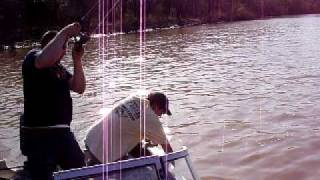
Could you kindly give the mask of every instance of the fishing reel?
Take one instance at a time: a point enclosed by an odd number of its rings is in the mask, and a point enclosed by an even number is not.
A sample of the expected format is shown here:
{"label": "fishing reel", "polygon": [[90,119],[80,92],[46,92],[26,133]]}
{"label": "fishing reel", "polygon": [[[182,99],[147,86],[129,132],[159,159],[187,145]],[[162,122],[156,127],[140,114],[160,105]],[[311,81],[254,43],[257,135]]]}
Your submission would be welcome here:
{"label": "fishing reel", "polygon": [[74,46],[75,44],[76,51],[80,51],[80,47],[81,49],[84,43],[85,44],[90,40],[90,36],[87,33],[81,32],[80,31],[79,35],[78,35],[74,37],[73,36],[74,42]]}
{"label": "fishing reel", "polygon": [[90,39],[90,37],[87,33],[81,32],[80,31],[79,35],[75,36],[74,39],[75,44],[81,45],[86,44]]}

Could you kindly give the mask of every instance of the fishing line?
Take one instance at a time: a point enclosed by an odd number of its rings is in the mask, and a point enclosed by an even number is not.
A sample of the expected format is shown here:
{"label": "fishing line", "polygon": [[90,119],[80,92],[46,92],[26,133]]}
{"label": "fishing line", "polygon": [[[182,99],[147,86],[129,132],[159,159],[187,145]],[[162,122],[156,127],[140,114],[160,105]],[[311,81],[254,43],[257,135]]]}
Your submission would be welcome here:
{"label": "fishing line", "polygon": [[[107,10],[107,11],[106,15],[104,12],[104,8],[103,10],[103,14],[105,14],[103,15],[101,20],[99,20],[99,22],[96,27],[93,31],[94,32],[99,28],[102,23],[103,26],[105,21],[109,16],[109,14],[113,11],[116,6],[120,1],[121,0],[117,0],[113,6],[112,5],[111,9]],[[108,21],[106,21],[107,23],[107,34],[108,32]],[[108,7],[108,3],[107,1],[107,5]],[[103,3],[104,5],[104,2]]]}
{"label": "fishing line", "polygon": [[[143,38],[144,36],[144,22],[142,22],[146,19],[143,17],[144,13],[144,8],[145,0],[140,0],[140,29],[139,36],[140,34],[139,40],[140,44],[139,55],[139,63],[140,67],[139,72],[140,70],[139,77],[140,81],[139,82],[139,88],[141,92],[143,88],[143,65],[143,61],[145,56],[144,52],[145,52],[144,42],[145,43]],[[145,141],[146,137],[146,119],[145,106],[145,102],[146,101],[142,100],[142,95],[140,95],[140,136],[140,140],[144,139]],[[143,155],[147,154],[146,153],[146,149],[141,146],[140,147],[140,156],[142,153],[142,149],[143,151]],[[142,112],[142,107],[143,109],[143,115]],[[143,125],[141,122],[141,121],[143,121]],[[143,129],[143,133],[142,131]]]}
{"label": "fishing line", "polygon": [[95,7],[96,9],[96,6],[100,4],[100,0],[98,1],[89,9],[85,15],[80,18],[80,21],[84,21],[87,16],[92,12]]}
{"label": "fishing line", "polygon": [[[108,151],[108,147],[109,143],[107,138],[108,138],[105,133],[107,128],[105,123],[102,123],[102,129],[103,127],[102,134],[102,162],[104,165],[107,161],[108,163],[108,157],[105,152]],[[102,0],[102,4],[100,0],[99,1],[99,24],[98,24],[96,29],[99,28],[98,34],[105,34],[104,24],[105,22],[103,21],[105,12],[105,2]],[[99,39],[99,55],[101,60],[102,58],[102,72],[101,70],[102,76],[104,76],[105,70],[105,65],[104,67],[105,61],[105,38],[103,35],[102,39]],[[105,106],[105,93],[104,95],[105,89],[105,78],[102,78],[102,98],[103,106]],[[105,177],[102,172],[102,179],[104,180],[105,178]],[[108,168],[109,167],[104,167],[107,172]],[[100,24],[102,23],[102,28],[100,28]]]}
{"label": "fishing line", "polygon": [[[104,25],[105,20],[108,18],[110,13],[113,12],[114,8],[117,6],[120,1],[120,0],[117,0],[113,5],[111,8],[111,9],[107,10],[107,13],[104,12],[105,2],[102,0],[102,3],[100,2],[101,0],[99,0],[87,11],[85,15],[84,15],[80,18],[80,22],[79,22],[82,26],[85,21],[85,20],[93,11],[96,7],[98,4],[99,10],[99,22],[93,30],[94,31],[88,32],[86,32],[90,34],[89,35],[93,32],[96,32],[102,23]],[[101,14],[100,16],[101,10],[103,14],[102,18],[101,19]],[[122,5],[122,1],[121,0],[121,5]],[[100,9],[103,8],[103,11]],[[108,1],[107,4],[108,6]],[[122,6],[121,8],[122,11]],[[108,9],[108,7],[106,8]],[[107,32],[108,34],[108,31]]]}

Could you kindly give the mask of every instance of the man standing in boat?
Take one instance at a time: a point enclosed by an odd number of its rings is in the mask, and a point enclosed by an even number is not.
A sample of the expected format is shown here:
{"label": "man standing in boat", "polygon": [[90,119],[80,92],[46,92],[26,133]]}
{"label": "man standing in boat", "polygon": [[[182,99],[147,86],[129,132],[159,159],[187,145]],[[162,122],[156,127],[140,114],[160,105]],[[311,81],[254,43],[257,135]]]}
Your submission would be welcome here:
{"label": "man standing in boat", "polygon": [[104,118],[94,124],[89,130],[85,140],[86,146],[92,157],[91,164],[104,163],[127,159],[130,152],[144,139],[149,140],[156,144],[160,144],[166,153],[172,152],[172,148],[166,136],[159,118],[164,114],[171,115],[168,105],[169,102],[167,97],[163,93],[157,92],[152,92],[147,94],[138,94],[130,96],[122,100],[111,109]]}
{"label": "man standing in boat", "polygon": [[70,124],[72,120],[72,99],[70,95],[70,90],[82,94],[85,89],[86,83],[81,60],[84,53],[82,45],[74,46],[72,50],[72,56],[74,68],[74,72],[72,76],[60,62],[66,54],[68,39],[79,34],[81,27],[79,23],[73,23],[68,25],[58,32],[54,31],[49,31],[44,34],[41,40],[41,49],[35,49],[30,51],[26,56],[23,62],[22,68],[24,99],[24,113],[21,119],[20,135],[21,151],[28,158],[24,165],[26,172],[29,172],[32,179],[40,179],[38,180],[52,179],[52,174],[59,165],[62,169],[79,168],[85,166],[84,156],[73,134],[70,129]]}

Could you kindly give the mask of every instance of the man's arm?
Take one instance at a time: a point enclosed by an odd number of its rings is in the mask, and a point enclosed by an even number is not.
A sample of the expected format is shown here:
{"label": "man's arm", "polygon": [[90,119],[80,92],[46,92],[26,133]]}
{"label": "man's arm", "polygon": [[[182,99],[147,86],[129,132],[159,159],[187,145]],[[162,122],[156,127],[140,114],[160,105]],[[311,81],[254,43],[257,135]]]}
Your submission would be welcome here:
{"label": "man's arm", "polygon": [[84,49],[82,46],[78,47],[73,46],[72,55],[74,67],[74,74],[72,78],[71,78],[69,82],[70,86],[73,91],[78,93],[81,94],[85,91],[86,83],[86,81],[84,73],[82,64],[81,59],[84,53]]}
{"label": "man's arm", "polygon": [[74,23],[65,27],[61,30],[58,33],[43,49],[38,55],[35,60],[35,64],[36,68],[40,69],[49,67],[53,66],[56,62],[60,60],[63,55],[64,51],[65,51],[63,47],[66,42],[69,38],[78,34],[79,34],[81,27],[79,23]]}

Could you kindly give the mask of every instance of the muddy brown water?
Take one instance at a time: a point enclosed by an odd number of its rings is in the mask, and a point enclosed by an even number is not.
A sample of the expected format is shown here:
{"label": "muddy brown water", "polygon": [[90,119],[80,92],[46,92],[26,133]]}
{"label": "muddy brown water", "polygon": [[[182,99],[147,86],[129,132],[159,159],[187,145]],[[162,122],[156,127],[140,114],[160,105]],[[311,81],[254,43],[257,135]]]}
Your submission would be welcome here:
{"label": "muddy brown water", "polygon": [[[112,36],[105,40],[104,53],[98,48],[102,41],[102,37],[93,38],[86,48],[87,50],[84,59],[84,66],[87,79],[87,89],[83,96],[73,94],[74,113],[72,127],[82,147],[86,130],[95,121],[101,118],[100,109],[109,107],[115,102],[141,88],[151,89],[164,91],[170,98],[170,105],[173,116],[161,119],[168,128],[175,148],[185,144],[189,149],[195,168],[202,179],[316,179],[320,177],[320,135],[320,95],[319,90],[320,80],[320,16],[315,15],[228,23],[147,32],[144,55],[145,59],[139,59],[140,51],[139,35],[135,34]],[[16,53],[1,52],[0,57],[0,145],[1,159],[5,158],[9,166],[20,166],[25,158],[20,155],[18,130],[19,124],[18,117],[23,109],[23,100],[21,70],[22,58],[29,49],[17,49]],[[72,71],[70,52],[63,62]]]}

